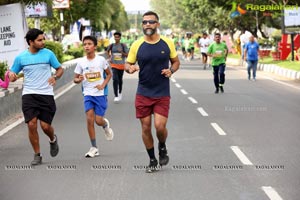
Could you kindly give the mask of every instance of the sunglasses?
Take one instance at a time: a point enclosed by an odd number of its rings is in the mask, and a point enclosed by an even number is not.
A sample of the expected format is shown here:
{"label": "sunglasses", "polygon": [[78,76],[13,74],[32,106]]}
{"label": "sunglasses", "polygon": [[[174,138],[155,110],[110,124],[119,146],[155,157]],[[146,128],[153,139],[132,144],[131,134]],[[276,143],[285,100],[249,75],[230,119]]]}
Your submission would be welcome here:
{"label": "sunglasses", "polygon": [[153,20],[143,20],[142,23],[144,25],[148,24],[146,23],[153,24],[157,23],[157,21]]}

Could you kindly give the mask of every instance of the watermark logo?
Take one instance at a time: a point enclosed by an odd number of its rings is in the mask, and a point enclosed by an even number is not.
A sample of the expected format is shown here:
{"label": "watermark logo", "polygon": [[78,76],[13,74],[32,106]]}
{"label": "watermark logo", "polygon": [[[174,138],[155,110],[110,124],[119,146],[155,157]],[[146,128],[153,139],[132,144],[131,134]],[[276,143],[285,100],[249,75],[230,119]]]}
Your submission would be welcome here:
{"label": "watermark logo", "polygon": [[239,3],[238,6],[236,2],[232,2],[232,7],[230,17],[232,18],[236,18],[234,17],[240,16],[246,13],[248,11],[244,9],[243,9]]}
{"label": "watermark logo", "polygon": [[233,18],[246,14],[249,11],[259,11],[264,13],[264,16],[270,16],[272,11],[292,10],[297,10],[299,9],[298,4],[292,5],[285,5],[278,3],[280,4],[257,4],[249,3],[244,5],[246,6],[241,7],[241,4],[237,4],[236,2],[232,2],[232,8],[230,13],[230,17]]}

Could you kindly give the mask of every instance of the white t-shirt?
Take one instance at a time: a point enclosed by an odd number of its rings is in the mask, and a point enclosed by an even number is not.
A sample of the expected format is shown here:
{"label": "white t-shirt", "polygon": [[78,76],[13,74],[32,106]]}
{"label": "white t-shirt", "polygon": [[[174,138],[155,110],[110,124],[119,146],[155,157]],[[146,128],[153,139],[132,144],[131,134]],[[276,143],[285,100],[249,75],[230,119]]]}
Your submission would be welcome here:
{"label": "white t-shirt", "polygon": [[207,53],[208,47],[210,45],[211,41],[209,38],[200,38],[199,43],[201,52],[203,53]]}
{"label": "white t-shirt", "polygon": [[83,85],[83,92],[84,96],[104,96],[104,90],[98,90],[98,89],[94,87],[97,85],[101,85],[103,82],[105,78],[105,71],[109,66],[109,65],[105,59],[105,58],[100,56],[96,56],[93,60],[88,60],[86,56],[84,57],[78,61],[77,65],[74,71],[76,74],[80,74],[84,76],[84,79],[82,83]]}

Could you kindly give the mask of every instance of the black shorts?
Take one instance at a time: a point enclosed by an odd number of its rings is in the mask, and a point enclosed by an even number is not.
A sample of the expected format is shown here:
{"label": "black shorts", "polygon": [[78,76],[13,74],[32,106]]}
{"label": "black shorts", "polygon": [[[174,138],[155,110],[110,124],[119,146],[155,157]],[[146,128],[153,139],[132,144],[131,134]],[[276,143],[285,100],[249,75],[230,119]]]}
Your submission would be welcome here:
{"label": "black shorts", "polygon": [[56,106],[53,95],[47,95],[31,94],[27,94],[22,96],[22,110],[24,115],[25,121],[25,123],[27,123],[31,120],[36,117],[40,120],[49,124],[51,124],[55,114],[56,110]]}
{"label": "black shorts", "polygon": [[202,56],[207,58],[207,54],[203,52],[201,52]]}

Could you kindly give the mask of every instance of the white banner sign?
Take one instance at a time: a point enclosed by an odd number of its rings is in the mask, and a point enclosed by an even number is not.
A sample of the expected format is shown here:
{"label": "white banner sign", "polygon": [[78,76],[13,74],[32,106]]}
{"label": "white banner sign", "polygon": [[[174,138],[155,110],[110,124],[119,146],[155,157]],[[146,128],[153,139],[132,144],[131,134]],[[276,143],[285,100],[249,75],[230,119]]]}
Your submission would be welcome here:
{"label": "white banner sign", "polygon": [[24,38],[26,34],[27,30],[27,24],[25,19],[24,10],[21,4],[17,3],[18,4],[12,4],[0,6],[0,38],[0,62],[7,62],[9,66],[11,66],[15,57],[27,48],[27,44]]}
{"label": "white banner sign", "polygon": [[33,17],[31,18],[38,17],[47,17],[48,12],[47,8],[47,4],[45,3],[39,3],[36,5],[27,5],[25,8],[25,16],[28,17]]}
{"label": "white banner sign", "polygon": [[284,25],[287,27],[296,26],[300,26],[300,7],[297,8],[299,9],[285,9],[284,12]]}
{"label": "white banner sign", "polygon": [[53,9],[60,9],[69,8],[70,5],[69,0],[53,0]]}

